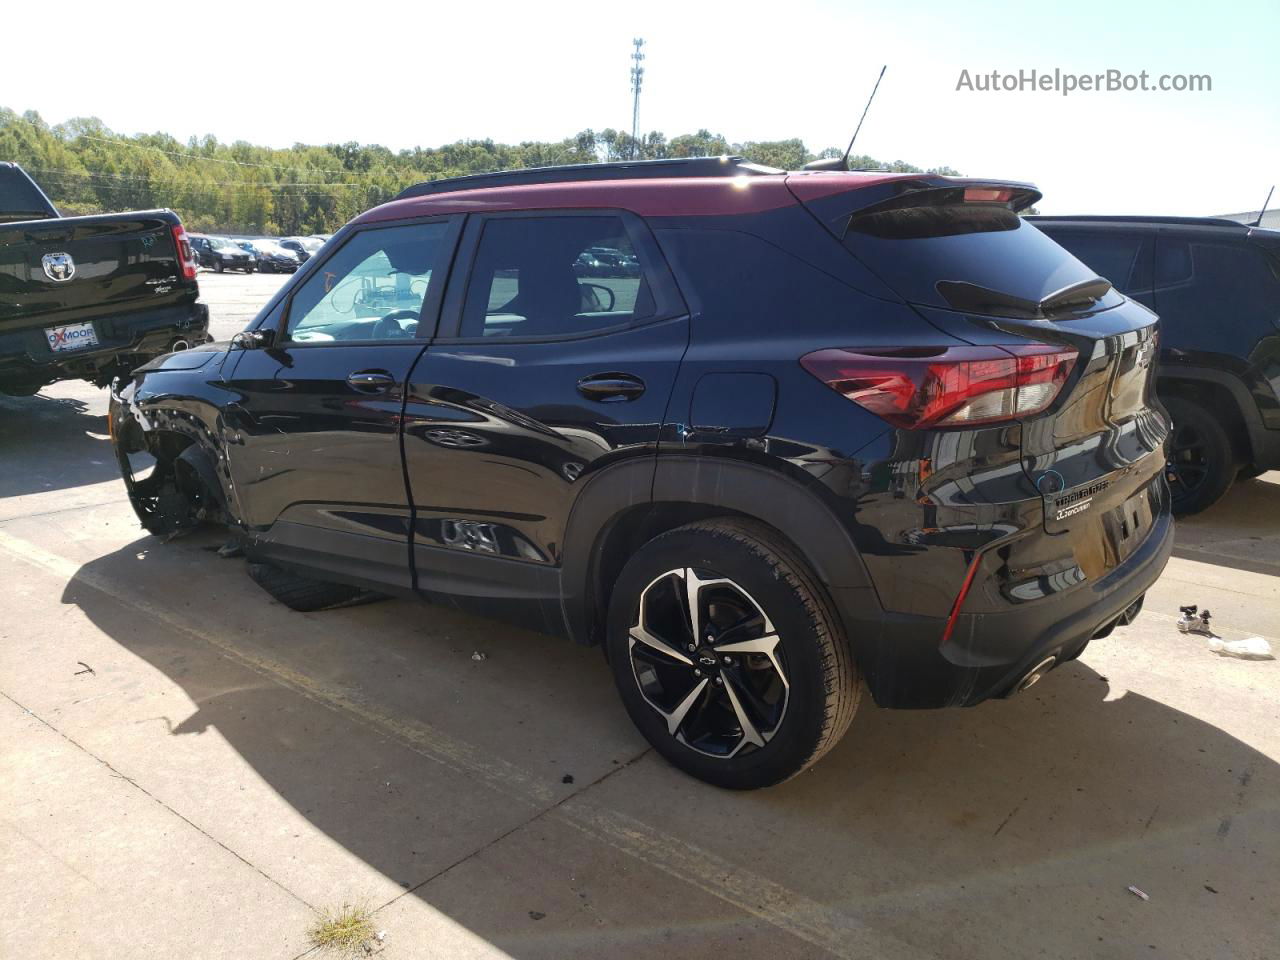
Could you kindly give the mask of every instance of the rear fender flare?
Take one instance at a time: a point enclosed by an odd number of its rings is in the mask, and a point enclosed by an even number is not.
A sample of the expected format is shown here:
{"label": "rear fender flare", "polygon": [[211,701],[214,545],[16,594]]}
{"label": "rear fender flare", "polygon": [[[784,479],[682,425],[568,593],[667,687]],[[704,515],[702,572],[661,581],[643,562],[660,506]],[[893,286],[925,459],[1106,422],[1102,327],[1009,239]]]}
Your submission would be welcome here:
{"label": "rear fender flare", "polygon": [[612,585],[598,583],[600,552],[618,517],[638,507],[700,507],[708,514],[742,515],[766,523],[790,540],[813,567],[816,574],[835,596],[839,608],[843,597],[856,597],[865,602],[874,597],[869,577],[848,529],[836,512],[802,481],[776,469],[732,459],[675,455],[619,463],[594,475],[575,500],[566,528],[561,575],[561,596],[567,633],[580,644],[598,643],[603,614],[600,595]]}
{"label": "rear fender flare", "polygon": [[1222,371],[1204,367],[1161,364],[1157,371],[1157,390],[1177,392],[1179,386],[1211,385],[1220,389],[1229,397],[1233,410],[1238,416],[1244,439],[1248,442],[1250,449],[1239,451],[1248,460],[1263,463],[1280,463],[1280,436],[1266,428],[1253,397],[1245,383],[1238,376]]}

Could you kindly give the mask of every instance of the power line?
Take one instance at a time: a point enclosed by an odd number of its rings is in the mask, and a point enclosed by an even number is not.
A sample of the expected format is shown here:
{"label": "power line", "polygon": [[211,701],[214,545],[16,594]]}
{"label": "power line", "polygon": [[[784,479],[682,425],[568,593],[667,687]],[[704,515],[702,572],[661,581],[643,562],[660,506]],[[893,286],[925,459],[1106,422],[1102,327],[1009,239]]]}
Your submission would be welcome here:
{"label": "power line", "polygon": [[[241,188],[260,188],[271,189],[289,187],[322,187],[378,189],[402,189],[402,186],[388,186],[372,181],[365,183],[291,182],[225,181],[199,181],[196,186],[223,186]],[[164,174],[138,176],[32,167],[25,167],[29,172],[45,175],[69,177],[105,178],[116,180],[151,183],[168,179],[170,175]]]}

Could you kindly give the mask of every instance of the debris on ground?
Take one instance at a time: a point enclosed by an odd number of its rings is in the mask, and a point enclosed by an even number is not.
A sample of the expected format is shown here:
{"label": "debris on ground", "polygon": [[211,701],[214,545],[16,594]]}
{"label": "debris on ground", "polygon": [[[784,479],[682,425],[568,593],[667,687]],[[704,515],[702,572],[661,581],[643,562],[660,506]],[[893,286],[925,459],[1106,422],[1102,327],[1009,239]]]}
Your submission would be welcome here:
{"label": "debris on ground", "polygon": [[1181,616],[1176,622],[1178,630],[1184,633],[1196,633],[1209,636],[1214,635],[1210,625],[1211,614],[1209,610],[1198,611],[1197,605],[1179,606]]}
{"label": "debris on ground", "polygon": [[243,556],[243,547],[237,540],[230,540],[217,549],[217,556],[220,558],[237,558]]}
{"label": "debris on ground", "polygon": [[536,921],[544,919],[547,916],[544,912],[532,910],[527,913],[531,919]]}
{"label": "debris on ground", "polygon": [[572,784],[576,781],[572,774],[565,774],[562,778],[562,784]]}
{"label": "debris on ground", "polygon": [[96,671],[88,664],[82,661],[76,661],[83,669],[75,672],[73,675],[80,675],[85,674],[96,675]]}
{"label": "debris on ground", "polygon": [[1127,889],[1132,894],[1145,901],[1149,901],[1150,899],[1149,895],[1134,885],[1130,885]]}
{"label": "debris on ground", "polygon": [[474,651],[471,656],[471,659],[474,661],[481,662],[487,659],[487,655],[480,651]]}
{"label": "debris on ground", "polygon": [[1208,646],[1211,651],[1223,656],[1228,656],[1250,660],[1270,660],[1275,658],[1270,645],[1265,639],[1259,636],[1253,636],[1241,640],[1225,641],[1216,636],[1211,636],[1208,641]]}

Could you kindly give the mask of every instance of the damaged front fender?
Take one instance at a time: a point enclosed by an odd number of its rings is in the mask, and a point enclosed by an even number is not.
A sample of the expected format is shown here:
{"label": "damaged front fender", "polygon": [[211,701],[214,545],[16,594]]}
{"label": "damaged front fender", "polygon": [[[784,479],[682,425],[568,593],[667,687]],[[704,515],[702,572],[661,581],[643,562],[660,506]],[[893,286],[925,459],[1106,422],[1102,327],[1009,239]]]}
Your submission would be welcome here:
{"label": "damaged front fender", "polygon": [[232,518],[216,435],[202,419],[179,406],[160,403],[140,403],[137,398],[142,378],[112,393],[109,411],[110,435],[131,504],[144,529],[157,536],[189,530],[205,522],[230,523]]}

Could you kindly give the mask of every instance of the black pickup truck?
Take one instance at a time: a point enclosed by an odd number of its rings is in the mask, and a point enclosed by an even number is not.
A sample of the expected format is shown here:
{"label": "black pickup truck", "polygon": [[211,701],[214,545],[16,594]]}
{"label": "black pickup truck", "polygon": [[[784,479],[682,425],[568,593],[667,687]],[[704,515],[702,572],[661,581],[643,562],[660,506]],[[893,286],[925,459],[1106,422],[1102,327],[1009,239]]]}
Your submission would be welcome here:
{"label": "black pickup truck", "polygon": [[0,162],[0,394],[31,395],[47,384],[63,379],[83,379],[101,387],[158,355],[209,341],[207,309],[199,300],[195,261],[181,221],[171,210],[160,210],[63,218],[36,183],[17,164]]}

